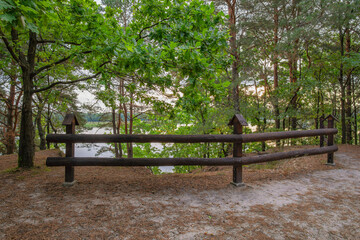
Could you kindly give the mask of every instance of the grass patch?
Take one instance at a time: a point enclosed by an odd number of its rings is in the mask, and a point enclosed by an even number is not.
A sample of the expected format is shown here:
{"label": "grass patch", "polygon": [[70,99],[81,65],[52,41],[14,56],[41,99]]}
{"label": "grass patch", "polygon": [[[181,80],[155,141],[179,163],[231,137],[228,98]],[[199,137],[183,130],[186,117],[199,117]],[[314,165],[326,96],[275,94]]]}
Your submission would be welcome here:
{"label": "grass patch", "polygon": [[31,169],[31,175],[38,175],[44,172],[50,172],[51,170],[51,169],[45,166],[43,167],[39,166],[35,166],[35,167]]}
{"label": "grass patch", "polygon": [[11,168],[4,170],[3,169],[3,173],[15,174],[16,173],[23,171],[23,170],[17,167],[13,168]]}
{"label": "grass patch", "polygon": [[[49,172],[52,170],[49,167],[45,166],[44,167],[38,166],[34,166],[33,168],[27,169],[17,168],[19,167],[11,168],[7,169],[2,171],[3,173],[14,174],[26,172],[30,172],[31,175],[37,175],[43,172]],[[25,178],[25,176],[19,176],[16,178],[21,178],[21,177]]]}

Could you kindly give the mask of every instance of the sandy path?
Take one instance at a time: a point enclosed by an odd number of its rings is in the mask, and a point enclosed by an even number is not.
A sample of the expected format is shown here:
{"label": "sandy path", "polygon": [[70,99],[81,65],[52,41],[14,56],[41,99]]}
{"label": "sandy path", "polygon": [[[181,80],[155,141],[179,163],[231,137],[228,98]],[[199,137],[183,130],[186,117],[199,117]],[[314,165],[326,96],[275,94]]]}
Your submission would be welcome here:
{"label": "sandy path", "polygon": [[[216,188],[204,189],[195,184],[208,185],[220,178],[227,180],[229,176],[222,176],[222,173],[204,176],[177,176],[153,177],[139,169],[131,170],[127,169],[122,176],[107,182],[100,181],[102,176],[97,176],[92,169],[76,173],[82,182],[71,188],[63,188],[60,183],[63,176],[62,170],[57,170],[26,177],[27,181],[18,180],[19,175],[2,175],[0,211],[0,239],[327,239],[360,239],[360,147],[344,146],[335,156],[336,163],[342,164],[343,168],[297,175],[288,179],[248,183],[244,188],[236,188],[224,182]],[[136,179],[130,178],[135,172],[139,175]]]}

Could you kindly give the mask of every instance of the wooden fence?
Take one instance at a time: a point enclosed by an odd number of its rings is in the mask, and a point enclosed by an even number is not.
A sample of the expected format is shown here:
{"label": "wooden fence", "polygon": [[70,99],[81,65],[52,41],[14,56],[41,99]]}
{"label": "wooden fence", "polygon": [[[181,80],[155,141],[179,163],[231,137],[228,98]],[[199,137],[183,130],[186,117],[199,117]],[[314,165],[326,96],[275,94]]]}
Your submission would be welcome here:
{"label": "wooden fence", "polygon": [[[241,114],[236,114],[228,124],[233,126],[233,134],[227,135],[133,135],[115,134],[111,135],[97,134],[75,134],[75,126],[79,124],[74,114],[67,114],[63,122],[66,127],[66,134],[51,134],[47,135],[47,141],[54,143],[66,143],[66,153],[65,157],[47,157],[46,166],[65,166],[65,181],[64,185],[72,185],[74,182],[74,166],[164,166],[189,165],[222,166],[229,165],[233,166],[233,179],[232,184],[236,186],[242,186],[242,166],[246,165],[265,162],[310,155],[324,154],[328,154],[327,164],[334,165],[333,153],[339,149],[334,143],[334,135],[338,132],[334,125],[335,118],[330,115],[322,121],[328,120],[328,127],[324,129],[295,131],[271,132],[267,133],[243,134],[243,128],[247,123]],[[74,143],[127,143],[129,142],[138,143],[147,143],[151,142],[164,143],[197,143],[220,142],[229,142],[233,143],[233,157],[217,158],[115,158],[93,157],[74,157]],[[303,149],[292,151],[267,154],[247,157],[243,157],[242,144],[252,142],[260,142],[270,140],[276,140],[292,138],[309,137],[320,136],[320,148]],[[323,146],[324,139],[324,135],[328,136],[327,146]]]}

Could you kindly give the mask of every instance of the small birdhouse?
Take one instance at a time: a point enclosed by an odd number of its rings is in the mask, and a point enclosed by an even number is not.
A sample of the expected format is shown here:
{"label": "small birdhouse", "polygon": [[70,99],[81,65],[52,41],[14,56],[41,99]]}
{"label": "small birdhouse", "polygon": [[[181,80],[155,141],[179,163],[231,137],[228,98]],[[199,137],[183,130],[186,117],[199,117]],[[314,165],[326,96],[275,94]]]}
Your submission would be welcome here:
{"label": "small birdhouse", "polygon": [[62,125],[68,126],[73,124],[74,121],[75,125],[79,125],[79,123],[75,115],[71,113],[72,114],[66,114],[66,115],[62,123]]}
{"label": "small birdhouse", "polygon": [[230,120],[228,124],[229,126],[234,125],[237,123],[238,123],[242,126],[248,126],[248,124],[244,117],[240,114],[235,114],[231,120]]}
{"label": "small birdhouse", "polygon": [[328,119],[329,120],[334,120],[338,122],[340,121],[333,115],[331,114],[327,116],[324,120],[324,121]]}

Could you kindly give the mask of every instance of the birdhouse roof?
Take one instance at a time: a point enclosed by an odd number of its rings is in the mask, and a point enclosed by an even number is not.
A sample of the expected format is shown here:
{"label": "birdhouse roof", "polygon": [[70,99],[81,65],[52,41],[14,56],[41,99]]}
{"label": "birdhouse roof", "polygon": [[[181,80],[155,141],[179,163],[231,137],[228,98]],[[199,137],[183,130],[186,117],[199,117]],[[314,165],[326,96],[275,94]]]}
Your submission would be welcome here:
{"label": "birdhouse roof", "polygon": [[335,121],[339,121],[334,115],[330,114],[324,119],[324,121],[329,118],[333,118]]}
{"label": "birdhouse roof", "polygon": [[240,114],[235,114],[231,120],[229,121],[228,125],[234,125],[234,121],[238,121],[239,122],[241,126],[248,126],[248,124],[244,117]]}
{"label": "birdhouse roof", "polygon": [[75,121],[75,125],[79,125],[79,123],[75,115],[76,114],[70,113],[72,114],[66,114],[62,123],[62,125],[71,125],[73,121],[74,119]]}

